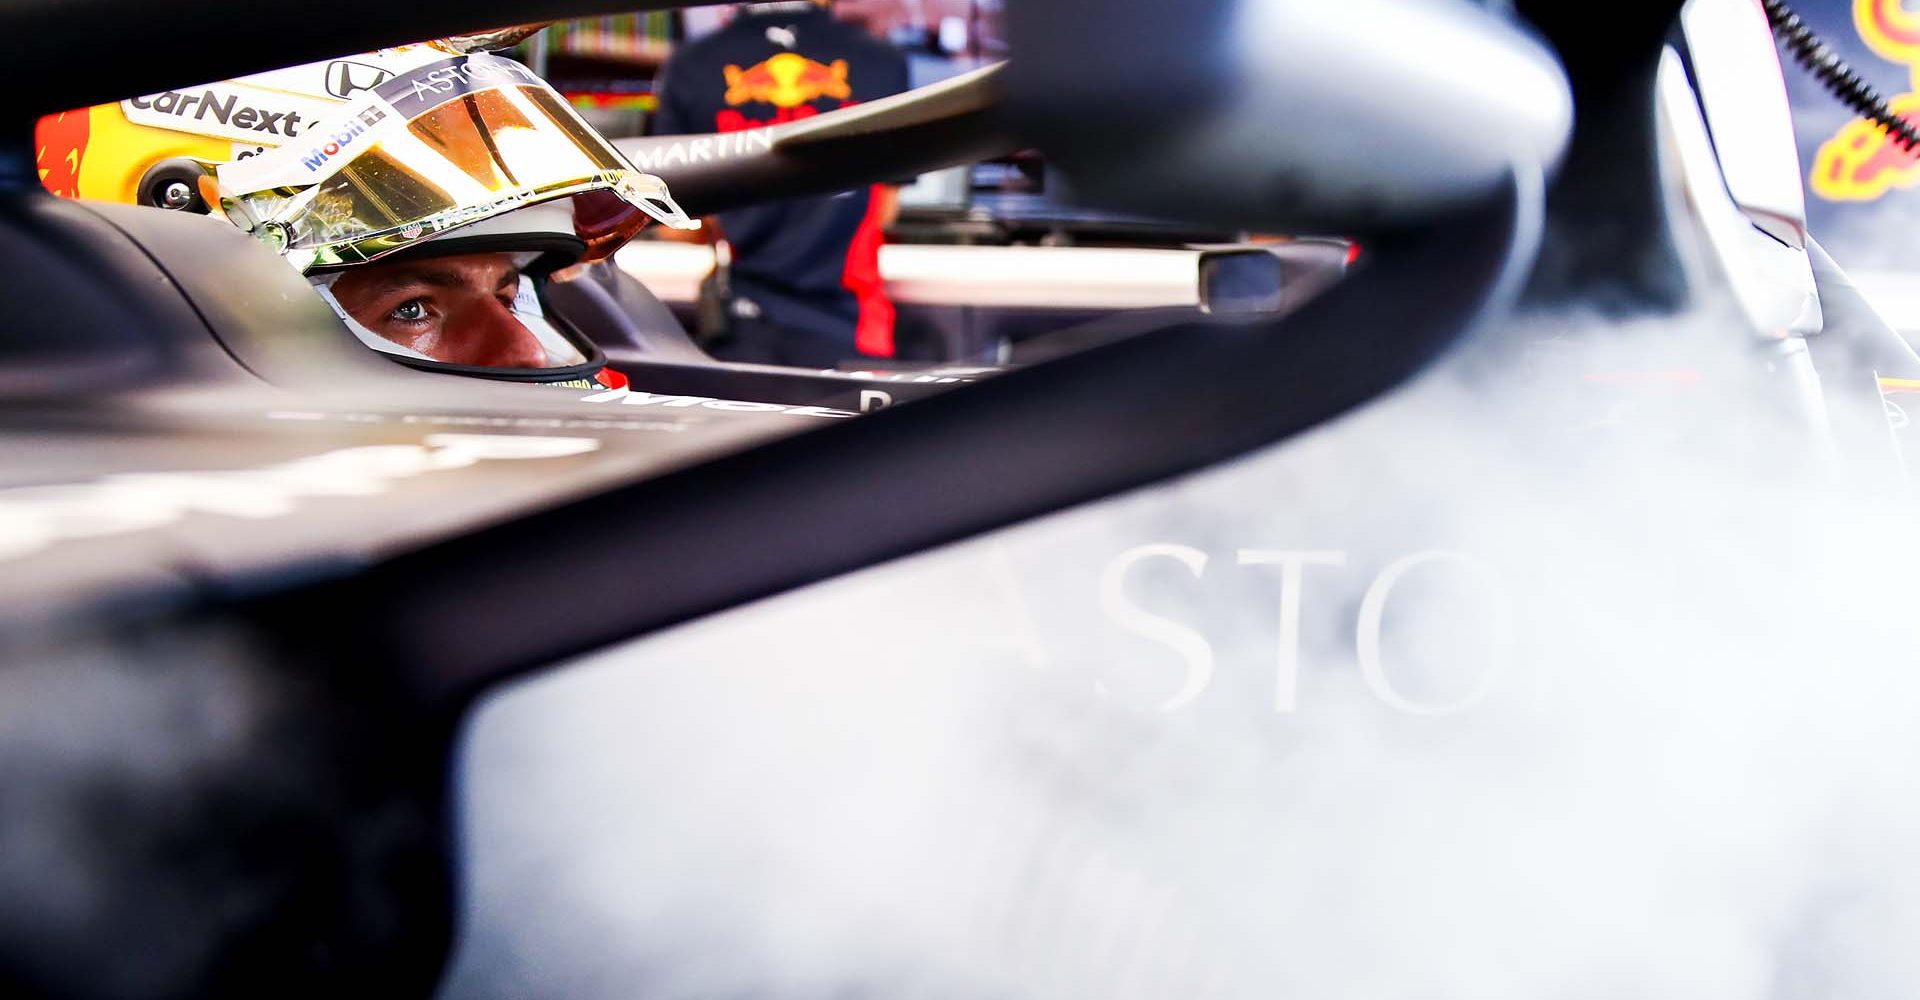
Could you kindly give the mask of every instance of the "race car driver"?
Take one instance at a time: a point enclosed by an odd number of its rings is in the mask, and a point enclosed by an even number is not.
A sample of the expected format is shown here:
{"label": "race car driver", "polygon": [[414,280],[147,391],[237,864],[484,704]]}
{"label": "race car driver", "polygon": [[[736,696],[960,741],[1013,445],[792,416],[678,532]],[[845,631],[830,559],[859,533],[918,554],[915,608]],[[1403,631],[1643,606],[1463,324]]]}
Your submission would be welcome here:
{"label": "race car driver", "polygon": [[552,270],[572,264],[584,256],[584,243],[575,236],[572,205],[562,202],[520,208],[492,223],[484,223],[365,264],[309,276],[324,298],[365,346],[402,359],[466,368],[516,371],[573,368],[590,363],[591,346],[568,336],[564,325],[547,316],[536,287]]}
{"label": "race car driver", "polygon": [[[141,200],[170,207],[209,204],[299,268],[362,344],[411,367],[489,378],[579,384],[601,373],[606,362],[597,347],[544,307],[541,286],[559,269],[608,256],[649,221],[694,228],[658,179],[639,172],[531,71],[509,59],[439,43],[388,50],[109,105],[86,112],[88,141],[77,151],[72,189],[56,193]],[[219,140],[263,121],[277,122],[276,146],[228,147]]]}

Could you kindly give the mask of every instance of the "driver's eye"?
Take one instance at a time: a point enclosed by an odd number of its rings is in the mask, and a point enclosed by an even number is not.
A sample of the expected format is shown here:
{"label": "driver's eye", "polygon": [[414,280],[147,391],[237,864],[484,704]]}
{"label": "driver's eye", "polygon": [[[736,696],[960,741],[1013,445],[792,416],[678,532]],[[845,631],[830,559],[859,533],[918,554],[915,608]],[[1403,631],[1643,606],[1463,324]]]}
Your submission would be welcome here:
{"label": "driver's eye", "polygon": [[404,303],[393,310],[390,314],[391,318],[405,322],[420,322],[428,318],[427,307],[423,300],[416,299]]}

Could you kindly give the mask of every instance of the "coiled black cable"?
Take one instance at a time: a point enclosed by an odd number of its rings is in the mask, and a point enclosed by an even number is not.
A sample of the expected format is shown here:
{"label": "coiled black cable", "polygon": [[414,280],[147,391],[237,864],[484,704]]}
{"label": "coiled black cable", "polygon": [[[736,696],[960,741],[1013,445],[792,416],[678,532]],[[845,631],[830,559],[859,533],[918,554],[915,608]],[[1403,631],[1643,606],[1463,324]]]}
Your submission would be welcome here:
{"label": "coiled black cable", "polygon": [[1898,143],[1910,152],[1920,146],[1920,129],[1894,113],[1889,104],[1829,47],[1781,0],[1761,0],[1775,35],[1799,63],[1841,101],[1860,115],[1876,123]]}

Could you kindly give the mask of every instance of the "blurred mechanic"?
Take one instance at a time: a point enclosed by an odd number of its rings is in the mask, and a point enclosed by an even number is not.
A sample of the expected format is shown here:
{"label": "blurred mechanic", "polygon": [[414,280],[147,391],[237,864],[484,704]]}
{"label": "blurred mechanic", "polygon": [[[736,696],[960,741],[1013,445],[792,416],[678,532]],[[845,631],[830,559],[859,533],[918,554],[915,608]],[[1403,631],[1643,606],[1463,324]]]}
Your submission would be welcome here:
{"label": "blurred mechanic", "polygon": [[[544,285],[556,271],[610,254],[650,221],[693,228],[658,179],[641,173],[573,113],[564,98],[521,64],[450,40],[384,50],[72,112],[41,123],[43,145],[65,128],[75,175],[55,192],[187,209],[214,204],[230,220],[273,248],[304,274],[362,345],[413,368],[494,379],[605,388],[625,385],[593,342],[544,305]],[[233,141],[258,136],[250,150]]]}
{"label": "blurred mechanic", "polygon": [[[728,212],[709,222],[714,237],[724,239],[723,264],[710,285],[720,300],[702,329],[716,355],[726,360],[825,368],[860,357],[894,356],[894,307],[886,295],[879,269],[879,249],[898,209],[897,187],[878,185],[864,191],[774,203]],[[781,124],[908,90],[908,64],[903,53],[832,16],[828,0],[744,4],[728,27],[681,47],[663,69],[657,85],[659,108],[651,127],[652,134],[724,133]]]}

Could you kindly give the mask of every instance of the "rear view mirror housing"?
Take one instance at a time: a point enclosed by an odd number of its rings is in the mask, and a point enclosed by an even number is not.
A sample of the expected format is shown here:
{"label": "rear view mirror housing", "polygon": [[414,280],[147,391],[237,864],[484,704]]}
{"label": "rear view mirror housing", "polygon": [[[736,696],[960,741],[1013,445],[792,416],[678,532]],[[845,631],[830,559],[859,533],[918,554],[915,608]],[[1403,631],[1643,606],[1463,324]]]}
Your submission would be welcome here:
{"label": "rear view mirror housing", "polygon": [[1082,202],[1095,207],[1263,232],[1380,233],[1422,225],[1498,195],[1518,161],[1549,174],[1565,152],[1573,124],[1572,89],[1555,53],[1511,18],[1466,0],[1186,0],[1109,0],[1094,9],[1072,4],[1008,4],[1008,27],[1016,56],[1007,69],[1008,106],[1016,129],[1065,172]]}
{"label": "rear view mirror housing", "polygon": [[1198,258],[1199,307],[1204,314],[1225,316],[1270,314],[1279,311],[1284,299],[1286,280],[1279,258],[1262,248],[1207,250]]}
{"label": "rear view mirror housing", "polygon": [[1293,311],[1339,281],[1358,254],[1357,245],[1341,239],[1298,239],[1283,243],[1262,245],[1203,246],[1197,262],[1198,304],[1203,313],[1221,317],[1275,315]]}

